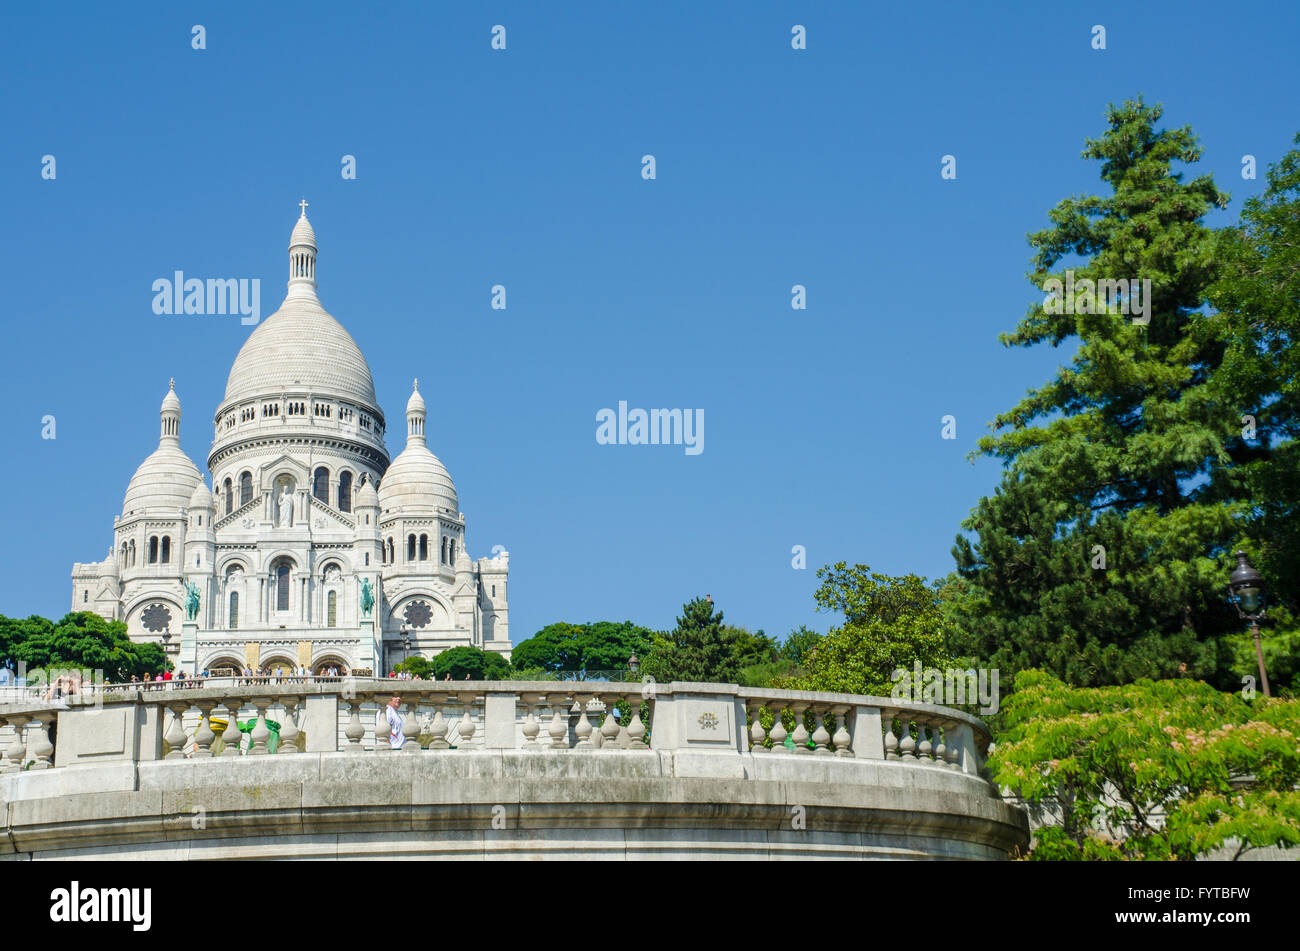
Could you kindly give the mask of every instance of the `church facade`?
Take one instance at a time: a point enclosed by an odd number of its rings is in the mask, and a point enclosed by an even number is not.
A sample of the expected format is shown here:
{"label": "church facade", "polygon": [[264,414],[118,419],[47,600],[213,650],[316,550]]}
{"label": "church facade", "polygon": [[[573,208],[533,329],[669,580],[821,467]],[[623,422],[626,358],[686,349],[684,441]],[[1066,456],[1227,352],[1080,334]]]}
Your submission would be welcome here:
{"label": "church facade", "polygon": [[426,406],[416,383],[406,407],[405,449],[391,461],[385,443],[386,417],[378,404],[368,363],[348,332],[323,308],[316,294],[316,238],[304,204],[290,239],[290,274],[285,302],[250,334],[231,366],[224,397],[215,411],[213,441],[205,463],[212,485],[180,448],[181,405],[173,384],[162,401],[159,447],[141,464],[127,486],[121,515],[114,519],[113,546],[104,562],[73,565],[72,609],[124,621],[132,640],[161,642],[178,668],[192,675],[205,670],[339,667],[348,672],[383,675],[405,655],[430,657],[453,646],[470,645],[510,656],[507,591],[508,552],[471,561],[466,544],[466,523],[450,473],[426,445]]}

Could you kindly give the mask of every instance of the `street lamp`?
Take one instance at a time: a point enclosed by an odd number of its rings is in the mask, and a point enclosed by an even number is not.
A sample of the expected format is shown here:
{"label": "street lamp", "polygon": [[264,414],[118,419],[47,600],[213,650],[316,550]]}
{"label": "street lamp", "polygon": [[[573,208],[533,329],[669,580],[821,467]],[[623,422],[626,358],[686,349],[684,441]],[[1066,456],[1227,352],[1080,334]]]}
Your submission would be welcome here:
{"label": "street lamp", "polygon": [[1260,639],[1258,620],[1265,615],[1265,592],[1261,576],[1248,562],[1246,551],[1236,551],[1235,556],[1239,562],[1231,574],[1229,588],[1230,598],[1237,610],[1240,618],[1250,620],[1262,685],[1265,697],[1271,697],[1270,686],[1266,675]]}
{"label": "street lamp", "polygon": [[403,624],[400,630],[403,647],[403,665],[405,666],[410,645],[410,639],[409,632],[405,624]]}
{"label": "street lamp", "polygon": [[639,660],[634,651],[627,661],[629,670],[634,677],[637,673],[639,668]]}

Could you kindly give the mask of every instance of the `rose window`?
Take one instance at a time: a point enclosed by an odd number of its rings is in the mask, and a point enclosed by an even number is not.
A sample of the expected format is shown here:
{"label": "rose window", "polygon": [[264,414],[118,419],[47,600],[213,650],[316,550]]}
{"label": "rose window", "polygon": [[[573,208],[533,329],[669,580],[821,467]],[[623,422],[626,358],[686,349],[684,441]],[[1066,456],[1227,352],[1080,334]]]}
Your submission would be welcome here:
{"label": "rose window", "polygon": [[433,617],[430,605],[423,601],[416,601],[409,604],[405,610],[406,623],[413,628],[419,629],[428,625]]}
{"label": "rose window", "polygon": [[167,607],[161,604],[150,604],[142,614],[142,622],[146,630],[157,633],[167,629],[171,620],[171,616]]}

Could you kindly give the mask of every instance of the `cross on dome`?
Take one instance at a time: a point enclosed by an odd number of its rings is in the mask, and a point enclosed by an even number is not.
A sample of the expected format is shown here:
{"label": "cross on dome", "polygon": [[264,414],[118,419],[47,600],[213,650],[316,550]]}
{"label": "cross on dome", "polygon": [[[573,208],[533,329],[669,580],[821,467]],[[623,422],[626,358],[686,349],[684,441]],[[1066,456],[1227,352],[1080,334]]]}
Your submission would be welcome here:
{"label": "cross on dome", "polygon": [[310,205],[304,198],[300,201],[301,215],[303,217],[305,217],[306,208]]}

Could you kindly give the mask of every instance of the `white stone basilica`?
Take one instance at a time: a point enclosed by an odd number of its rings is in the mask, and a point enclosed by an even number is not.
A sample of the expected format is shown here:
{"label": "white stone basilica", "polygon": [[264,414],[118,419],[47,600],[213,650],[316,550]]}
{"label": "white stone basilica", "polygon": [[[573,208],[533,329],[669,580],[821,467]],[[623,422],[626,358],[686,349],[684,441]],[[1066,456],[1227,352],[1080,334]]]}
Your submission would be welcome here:
{"label": "white stone basilica", "polygon": [[342,667],[347,672],[385,674],[404,655],[403,632],[409,639],[409,653],[430,657],[450,647],[472,645],[509,656],[507,592],[508,553],[471,562],[465,547],[466,523],[451,476],[426,444],[426,405],[416,386],[406,407],[406,446],[391,463],[384,439],[385,425],[367,362],[348,332],[322,306],[316,294],[316,240],[304,209],[291,234],[289,287],[283,305],[248,336],[230,371],[207,461],[214,489],[179,447],[181,404],[172,386],[162,401],[160,445],[140,466],[127,487],[121,516],[114,519],[114,547],[104,562],[74,565],[72,609],[126,622],[132,640],[164,643],[178,669],[192,675],[204,670]]}

